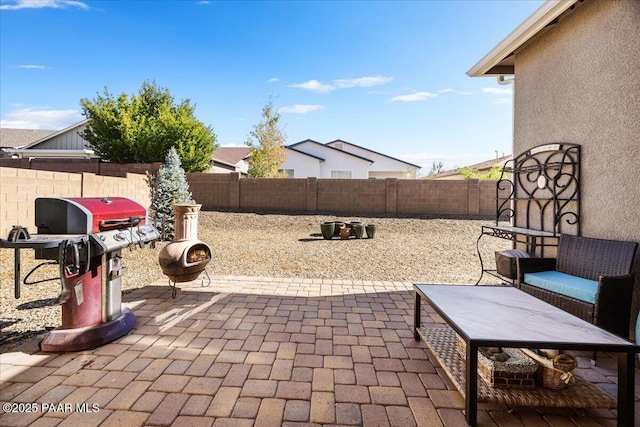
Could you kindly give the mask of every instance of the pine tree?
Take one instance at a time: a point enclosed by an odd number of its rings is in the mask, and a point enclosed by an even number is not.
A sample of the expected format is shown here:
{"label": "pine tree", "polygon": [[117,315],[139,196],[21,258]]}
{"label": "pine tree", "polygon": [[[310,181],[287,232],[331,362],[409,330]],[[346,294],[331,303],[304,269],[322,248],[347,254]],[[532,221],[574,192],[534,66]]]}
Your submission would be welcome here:
{"label": "pine tree", "polygon": [[162,234],[164,239],[172,239],[174,234],[175,217],[172,206],[174,204],[195,203],[190,192],[184,169],[182,168],[180,159],[174,146],[172,146],[169,150],[165,158],[165,162],[160,168],[157,175],[149,180],[151,191],[151,210],[153,217],[162,224]]}

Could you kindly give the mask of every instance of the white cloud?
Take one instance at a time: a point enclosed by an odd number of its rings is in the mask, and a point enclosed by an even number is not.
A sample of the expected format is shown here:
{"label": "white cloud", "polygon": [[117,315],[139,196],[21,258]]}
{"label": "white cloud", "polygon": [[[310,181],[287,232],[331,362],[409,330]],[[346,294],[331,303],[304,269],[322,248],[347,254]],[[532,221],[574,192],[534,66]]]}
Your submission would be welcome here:
{"label": "white cloud", "polygon": [[69,7],[76,7],[81,9],[88,10],[89,6],[84,2],[72,0],[17,0],[9,4],[0,5],[0,10],[34,9],[51,8],[63,9]]}
{"label": "white cloud", "polygon": [[324,93],[334,91],[335,87],[330,85],[324,84],[314,79],[303,83],[295,84],[291,84],[290,87],[299,88],[307,90],[314,92]]}
{"label": "white cloud", "polygon": [[22,108],[8,113],[0,122],[0,127],[5,127],[23,129],[60,130],[72,125],[85,119],[78,110],[55,110]]}
{"label": "white cloud", "polygon": [[276,83],[281,81],[281,79],[275,77],[268,79],[268,83]]}
{"label": "white cloud", "polygon": [[511,95],[512,93],[512,89],[510,88],[504,88],[486,87],[488,88],[483,88],[483,92],[485,93],[499,95]]}
{"label": "white cloud", "polygon": [[411,94],[398,96],[392,98],[391,101],[410,102],[423,101],[432,98],[436,97],[439,95],[429,92],[422,91]]}
{"label": "white cloud", "polygon": [[510,98],[498,98],[493,101],[493,104],[508,104],[512,102],[512,99]]}
{"label": "white cloud", "polygon": [[21,65],[17,66],[17,68],[26,69],[33,69],[44,70],[52,68],[44,65],[25,64],[27,65]]}
{"label": "white cloud", "polygon": [[467,96],[471,95],[474,93],[467,91],[463,91],[455,90],[451,88],[448,88],[440,90],[439,89],[438,93],[452,93],[460,95]]}
{"label": "white cloud", "polygon": [[282,107],[278,109],[278,112],[282,113],[301,114],[305,114],[317,111],[323,110],[325,108],[320,105],[307,105],[297,104],[292,106]]}
{"label": "white cloud", "polygon": [[200,5],[207,5],[211,4],[211,1],[204,0],[202,1],[198,1],[197,4]]}
{"label": "white cloud", "polygon": [[390,82],[394,79],[392,77],[382,76],[373,76],[369,77],[364,77],[348,79],[342,79],[334,80],[333,84],[337,88],[366,87],[371,87],[385,84]]}
{"label": "white cloud", "polygon": [[315,79],[302,83],[288,85],[291,87],[299,88],[320,93],[327,93],[337,89],[344,89],[356,87],[371,87],[386,84],[393,80],[393,77],[379,76],[367,76],[363,77],[346,79],[338,79],[334,80],[330,83],[323,83]]}

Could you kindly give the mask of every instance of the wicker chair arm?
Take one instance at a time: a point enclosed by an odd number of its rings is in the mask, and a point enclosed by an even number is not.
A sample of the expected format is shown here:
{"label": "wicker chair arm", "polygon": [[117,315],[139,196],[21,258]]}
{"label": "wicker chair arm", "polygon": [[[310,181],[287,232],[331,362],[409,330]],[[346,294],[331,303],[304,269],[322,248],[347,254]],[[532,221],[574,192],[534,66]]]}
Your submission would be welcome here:
{"label": "wicker chair arm", "polygon": [[556,271],[556,258],[517,258],[517,264],[518,284],[524,282],[524,274],[529,273],[545,271]]}
{"label": "wicker chair arm", "polygon": [[630,326],[631,310],[634,280],[634,275],[627,275],[623,276],[600,276],[594,314],[594,323],[600,327],[628,340],[630,333]]}

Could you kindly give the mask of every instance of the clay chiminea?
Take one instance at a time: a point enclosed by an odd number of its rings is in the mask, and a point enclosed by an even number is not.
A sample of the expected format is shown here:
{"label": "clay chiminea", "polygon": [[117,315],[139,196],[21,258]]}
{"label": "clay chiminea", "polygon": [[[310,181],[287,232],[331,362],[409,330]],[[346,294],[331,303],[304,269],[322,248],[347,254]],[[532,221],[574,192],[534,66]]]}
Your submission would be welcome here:
{"label": "clay chiminea", "polygon": [[159,263],[165,275],[169,277],[170,281],[177,282],[189,282],[197,279],[208,263],[211,259],[211,250],[208,245],[197,238],[198,218],[198,213],[202,205],[198,204],[176,204],[172,206],[175,214],[175,235],[174,240],[163,248],[159,255]]}

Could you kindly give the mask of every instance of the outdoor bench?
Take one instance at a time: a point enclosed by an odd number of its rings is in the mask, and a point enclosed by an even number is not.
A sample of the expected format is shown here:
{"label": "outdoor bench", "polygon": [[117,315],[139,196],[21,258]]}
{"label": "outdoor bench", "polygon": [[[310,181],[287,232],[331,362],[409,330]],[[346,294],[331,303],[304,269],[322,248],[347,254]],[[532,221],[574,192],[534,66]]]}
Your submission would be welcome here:
{"label": "outdoor bench", "polygon": [[633,242],[598,239],[562,234],[559,239],[556,258],[517,258],[518,284],[519,289],[606,330],[625,338],[629,338],[629,330],[634,279],[632,270],[637,244]]}

